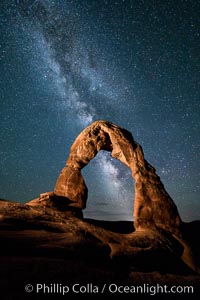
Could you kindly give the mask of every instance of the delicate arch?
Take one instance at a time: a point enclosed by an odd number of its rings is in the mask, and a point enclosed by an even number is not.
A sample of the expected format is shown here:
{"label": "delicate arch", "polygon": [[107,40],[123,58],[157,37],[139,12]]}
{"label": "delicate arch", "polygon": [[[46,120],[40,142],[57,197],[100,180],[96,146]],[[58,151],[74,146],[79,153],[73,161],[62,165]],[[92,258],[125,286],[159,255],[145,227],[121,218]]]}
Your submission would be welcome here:
{"label": "delicate arch", "polygon": [[161,181],[154,168],[145,160],[142,148],[133,138],[132,134],[127,130],[107,121],[100,120],[93,123],[82,131],[75,140],[71,147],[69,156],[64,167],[59,176],[54,191],[54,195],[67,198],[69,202],[69,206],[76,207],[83,209],[86,205],[88,190],[80,170],[87,165],[91,159],[93,159],[100,150],[106,150],[111,152],[111,156],[119,160],[131,169],[132,175],[135,180],[134,222],[136,229],[152,226],[162,227],[169,230],[173,230],[180,226],[181,220],[175,204],[166,191]]}

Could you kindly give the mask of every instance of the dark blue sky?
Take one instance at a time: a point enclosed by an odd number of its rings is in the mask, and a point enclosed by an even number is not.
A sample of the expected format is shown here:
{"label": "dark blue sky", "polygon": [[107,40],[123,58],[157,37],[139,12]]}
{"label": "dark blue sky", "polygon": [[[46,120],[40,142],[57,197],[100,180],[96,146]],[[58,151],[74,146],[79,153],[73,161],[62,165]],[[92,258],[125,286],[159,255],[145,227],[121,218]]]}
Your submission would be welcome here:
{"label": "dark blue sky", "polygon": [[[179,0],[153,1],[149,0],[121,1],[32,0],[28,1],[22,0],[3,0],[0,5],[1,21],[1,82],[0,151],[1,155],[0,178],[0,197],[16,201],[24,202],[37,197],[41,193],[53,190],[57,178],[67,158],[71,144],[81,130],[94,121],[100,119],[108,120],[131,131],[134,137],[142,146],[147,160],[155,167],[167,190],[177,205],[183,220],[188,221],[200,218],[200,161],[199,157],[200,141],[200,91],[199,87],[200,73],[200,36],[199,25],[200,3],[195,0]],[[133,207],[133,182],[130,171],[118,161],[111,159],[109,153],[102,152],[82,171],[89,190],[89,197],[85,216],[106,219],[131,220]]]}

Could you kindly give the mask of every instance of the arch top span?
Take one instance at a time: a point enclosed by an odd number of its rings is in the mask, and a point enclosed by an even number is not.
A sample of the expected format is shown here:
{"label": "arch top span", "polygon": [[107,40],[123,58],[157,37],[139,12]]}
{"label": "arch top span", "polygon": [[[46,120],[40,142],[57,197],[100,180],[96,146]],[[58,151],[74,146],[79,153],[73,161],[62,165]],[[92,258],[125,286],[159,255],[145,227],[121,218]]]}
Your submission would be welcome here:
{"label": "arch top span", "polygon": [[105,150],[111,152],[111,156],[119,160],[124,164],[131,169],[132,175],[135,181],[134,219],[134,226],[138,229],[151,226],[165,227],[169,230],[180,226],[181,220],[175,204],[166,191],[155,169],[145,160],[142,148],[134,139],[131,133],[125,129],[107,121],[99,120],[87,127],[78,135],[70,149],[70,153],[65,166],[61,172],[57,180],[54,191],[55,195],[67,198],[69,202],[69,206],[76,207],[83,209],[86,205],[88,190],[81,172],[81,169],[87,165],[96,155],[101,150]]}
{"label": "arch top span", "polygon": [[112,123],[105,121],[101,120],[93,123],[82,131],[75,140],[71,148],[70,153],[66,165],[79,169],[81,169],[88,164],[91,159],[93,159],[100,150],[105,150],[111,152],[111,156],[119,160],[127,166],[130,167],[130,160],[135,148],[137,147],[137,145],[133,138],[132,134],[128,131]]}

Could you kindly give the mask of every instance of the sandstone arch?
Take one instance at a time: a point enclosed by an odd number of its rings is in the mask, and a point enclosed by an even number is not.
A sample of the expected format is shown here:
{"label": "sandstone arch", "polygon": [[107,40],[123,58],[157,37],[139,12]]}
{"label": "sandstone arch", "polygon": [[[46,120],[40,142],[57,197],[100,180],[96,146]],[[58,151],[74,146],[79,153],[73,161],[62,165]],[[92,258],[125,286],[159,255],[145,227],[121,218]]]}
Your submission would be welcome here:
{"label": "sandstone arch", "polygon": [[135,181],[134,219],[134,225],[137,230],[156,227],[164,229],[171,232],[176,232],[182,223],[176,205],[166,191],[155,169],[145,160],[142,148],[133,138],[132,134],[127,130],[107,121],[100,120],[93,123],[82,131],[75,140],[70,150],[70,153],[65,166],[61,172],[57,180],[54,191],[55,196],[67,198],[70,207],[74,207],[84,209],[86,205],[88,190],[80,170],[87,165],[92,158],[101,150],[106,150],[111,152],[111,156],[119,160],[131,169],[132,175]]}

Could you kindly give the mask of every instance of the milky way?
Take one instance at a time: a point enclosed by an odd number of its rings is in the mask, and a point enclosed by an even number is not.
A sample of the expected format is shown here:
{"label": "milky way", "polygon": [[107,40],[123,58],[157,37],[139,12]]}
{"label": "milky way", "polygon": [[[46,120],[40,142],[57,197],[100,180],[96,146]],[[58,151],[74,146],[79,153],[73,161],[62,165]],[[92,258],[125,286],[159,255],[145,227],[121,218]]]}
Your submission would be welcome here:
{"label": "milky way", "polygon": [[[41,193],[53,189],[56,179],[68,156],[71,144],[80,131],[95,120],[102,119],[110,121],[131,131],[134,137],[144,148],[145,157],[157,170],[167,190],[174,200],[184,220],[188,220],[200,218],[199,194],[200,190],[199,133],[200,126],[199,67],[199,37],[198,17],[200,11],[198,1],[187,0],[173,1],[106,1],[53,1],[43,0],[19,1],[1,1],[1,33],[2,38],[1,49],[1,142],[1,198],[9,199],[23,202],[36,197]],[[107,219],[132,219],[133,199],[133,182],[130,171],[118,161],[112,159],[109,153],[102,152],[82,171],[89,190],[89,198],[85,216]]]}

